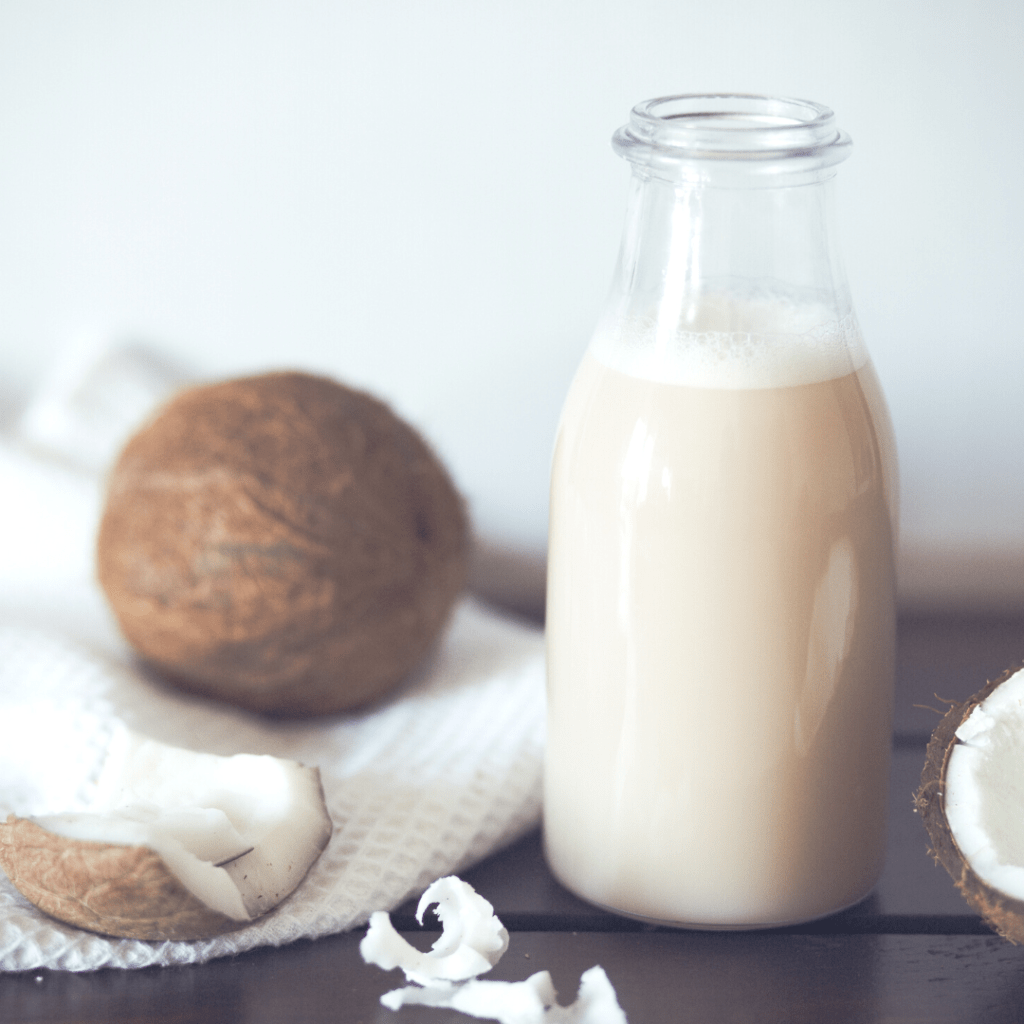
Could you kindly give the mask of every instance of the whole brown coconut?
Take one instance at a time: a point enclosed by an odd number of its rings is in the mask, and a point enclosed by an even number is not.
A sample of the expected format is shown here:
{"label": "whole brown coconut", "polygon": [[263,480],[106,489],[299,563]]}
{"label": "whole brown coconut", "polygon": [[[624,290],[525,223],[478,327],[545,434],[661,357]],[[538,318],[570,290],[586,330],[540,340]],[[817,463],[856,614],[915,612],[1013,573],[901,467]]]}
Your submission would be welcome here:
{"label": "whole brown coconut", "polygon": [[1021,669],[1012,667],[996,680],[988,682],[979,692],[962,703],[953,702],[936,728],[929,742],[919,788],[914,797],[915,810],[920,814],[930,840],[934,859],[945,867],[965,901],[1002,937],[1016,944],[1024,943],[1024,902],[994,888],[977,875],[955,839],[946,816],[945,803],[945,785],[950,756],[958,741],[956,732],[978,706]]}
{"label": "whole brown coconut", "polygon": [[397,685],[424,657],[441,631],[466,579],[469,529],[464,505],[443,465],[417,433],[375,398],[322,377],[285,371],[195,388],[180,393],[129,441],[113,470],[98,538],[98,576],[126,638],[141,655],[179,687],[263,712],[298,716],[336,712],[371,701]]}

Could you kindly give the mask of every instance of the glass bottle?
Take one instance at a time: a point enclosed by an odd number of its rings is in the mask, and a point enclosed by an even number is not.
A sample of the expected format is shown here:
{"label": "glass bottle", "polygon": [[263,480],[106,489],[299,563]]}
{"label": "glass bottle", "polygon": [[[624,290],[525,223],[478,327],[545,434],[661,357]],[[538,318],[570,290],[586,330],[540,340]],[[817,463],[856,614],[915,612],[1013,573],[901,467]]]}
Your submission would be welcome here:
{"label": "glass bottle", "polygon": [[856,321],[835,237],[831,196],[834,173],[851,148],[829,109],[813,102],[757,96],[672,96],[641,103],[612,142],[633,168],[620,257],[607,303],[565,402],[552,467],[547,610],[548,720],[544,807],[545,851],[556,878],[591,903],[646,921],[701,928],[779,926],[814,919],[856,903],[870,891],[883,868],[894,673],[896,483],[894,443],[884,400]]}

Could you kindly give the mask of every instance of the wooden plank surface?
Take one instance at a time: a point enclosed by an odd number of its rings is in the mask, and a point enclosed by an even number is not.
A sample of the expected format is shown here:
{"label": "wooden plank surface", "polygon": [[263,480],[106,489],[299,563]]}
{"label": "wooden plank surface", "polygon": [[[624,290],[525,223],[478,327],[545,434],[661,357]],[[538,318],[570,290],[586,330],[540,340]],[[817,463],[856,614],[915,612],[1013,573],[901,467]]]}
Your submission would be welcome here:
{"label": "wooden plank surface", "polygon": [[1024,615],[903,615],[898,623],[897,676],[894,730],[897,737],[913,737],[926,742],[945,707],[944,701],[961,701],[982,689],[986,682],[1001,675],[1006,669],[1024,664]]}
{"label": "wooden plank surface", "polygon": [[[511,948],[490,977],[516,982],[539,970],[549,970],[563,1002],[573,1000],[581,972],[598,963],[604,967],[632,1024],[742,1024],[832,1024],[869,1022],[953,1024],[1017,1022],[1024,1016],[1024,950],[990,936],[859,935],[786,935],[762,933],[665,932],[514,933]],[[104,971],[89,975],[32,972],[0,978],[0,1019],[9,1024],[341,1024],[465,1024],[467,1018],[448,1011],[407,1007],[396,1014],[379,1005],[380,994],[403,983],[399,972],[384,972],[364,964],[358,952],[358,935],[350,934],[189,968],[151,968],[136,972]]]}

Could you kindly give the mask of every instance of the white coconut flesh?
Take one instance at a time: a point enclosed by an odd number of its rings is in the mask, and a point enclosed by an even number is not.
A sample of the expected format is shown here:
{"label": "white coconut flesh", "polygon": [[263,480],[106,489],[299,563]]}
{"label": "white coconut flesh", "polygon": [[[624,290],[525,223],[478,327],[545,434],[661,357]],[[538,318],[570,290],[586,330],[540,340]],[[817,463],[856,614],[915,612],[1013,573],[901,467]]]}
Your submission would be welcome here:
{"label": "white coconut flesh", "polygon": [[422,895],[417,910],[417,920],[422,926],[425,910],[434,905],[443,928],[442,934],[429,952],[419,951],[398,934],[385,911],[377,911],[370,916],[368,930],[359,947],[364,960],[386,970],[401,967],[409,980],[425,987],[470,979],[490,970],[505,952],[509,943],[508,933],[493,912],[493,907],[468,884],[453,875],[436,880]]}
{"label": "white coconut flesh", "polygon": [[998,686],[968,717],[955,732],[958,741],[950,752],[945,774],[944,809],[949,829],[962,855],[977,876],[988,885],[1013,898],[1024,901],[1024,673],[1022,669]]}
{"label": "white coconut flesh", "polygon": [[436,880],[422,895],[416,915],[421,926],[426,909],[434,905],[444,931],[428,953],[419,951],[396,932],[386,911],[373,912],[359,950],[365,961],[388,971],[399,966],[412,984],[383,994],[380,1002],[395,1012],[407,1004],[453,1009],[470,1016],[510,1024],[628,1024],[604,969],[597,965],[582,974],[577,1000],[569,1006],[560,1006],[549,971],[540,971],[519,982],[479,980],[478,976],[491,970],[507,950],[510,937],[488,901],[476,893],[472,886],[453,875]]}
{"label": "white coconut flesh", "polygon": [[87,812],[34,817],[36,824],[64,838],[128,846],[145,846],[158,854],[169,871],[206,906],[243,923],[266,913],[294,891],[326,845],[332,830],[317,769],[270,756],[244,754],[226,757],[176,748],[122,729],[115,737],[97,782],[95,797]]}

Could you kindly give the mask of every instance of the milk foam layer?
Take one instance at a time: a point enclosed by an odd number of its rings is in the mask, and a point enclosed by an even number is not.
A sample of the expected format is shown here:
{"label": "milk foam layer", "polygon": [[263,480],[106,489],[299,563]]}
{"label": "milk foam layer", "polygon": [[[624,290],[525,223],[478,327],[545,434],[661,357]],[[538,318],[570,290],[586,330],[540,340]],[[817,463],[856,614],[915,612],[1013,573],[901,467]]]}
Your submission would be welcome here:
{"label": "milk foam layer", "polygon": [[741,389],[790,387],[836,379],[862,368],[868,357],[853,313],[840,319],[826,306],[778,298],[746,299],[718,293],[684,309],[682,317],[639,316],[602,322],[591,343],[590,352],[603,363],[628,375],[658,382],[708,388]]}

